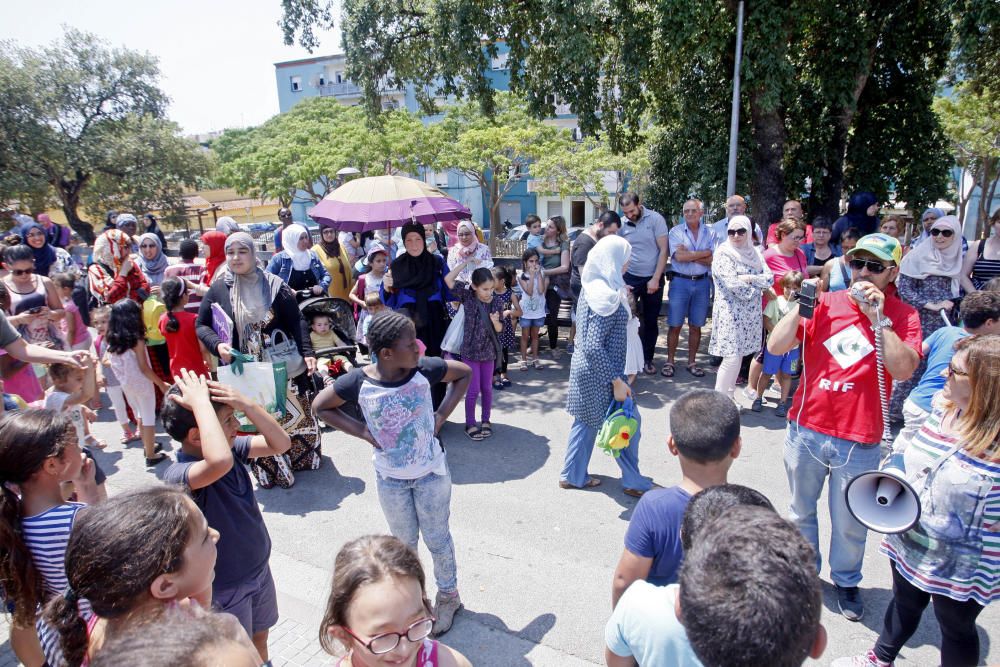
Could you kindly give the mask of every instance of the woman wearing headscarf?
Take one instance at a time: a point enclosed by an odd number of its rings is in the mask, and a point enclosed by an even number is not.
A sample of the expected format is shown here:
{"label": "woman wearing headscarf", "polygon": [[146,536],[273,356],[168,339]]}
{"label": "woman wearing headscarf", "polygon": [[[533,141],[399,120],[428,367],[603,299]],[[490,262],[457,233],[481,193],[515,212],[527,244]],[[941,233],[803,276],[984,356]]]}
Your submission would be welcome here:
{"label": "woman wearing headscarf", "polygon": [[[405,251],[393,261],[382,282],[382,300],[391,309],[404,312],[414,321],[417,337],[426,347],[426,356],[441,357],[441,344],[449,322],[444,304],[452,298],[444,281],[445,269],[443,259],[427,251],[423,226],[412,221],[402,227],[401,234]],[[447,387],[440,383],[432,389],[432,397],[436,407],[443,398]]]}
{"label": "woman wearing headscarf", "polygon": [[[915,247],[901,260],[897,288],[900,298],[919,311],[922,335],[924,340],[935,331],[947,325],[941,311],[949,318],[958,321],[956,303],[961,291],[960,282],[963,260],[961,237],[961,226],[956,216],[942,216],[933,222],[929,231],[930,240]],[[890,405],[890,417],[897,420],[902,418],[902,407],[911,390],[918,384],[926,368],[926,360],[922,358],[920,364],[908,381],[894,383]]]}
{"label": "woman wearing headscarf", "polygon": [[47,235],[45,229],[40,223],[32,221],[20,228],[20,233],[23,243],[31,248],[34,256],[35,268],[35,274],[47,277],[56,261],[57,257],[55,248],[48,243]]}
{"label": "woman wearing headscarf", "polygon": [[137,258],[138,265],[152,288],[158,288],[164,279],[166,270],[169,265],[168,259],[164,252],[159,237],[153,233],[147,233],[140,236],[138,240],[139,248],[139,254]]}
{"label": "woman wearing headscarf", "polygon": [[215,231],[220,232],[226,236],[228,236],[241,230],[237,222],[231,216],[223,216],[217,220]]}
{"label": "woman wearing headscarf", "polygon": [[910,247],[915,247],[924,241],[930,238],[930,230],[934,222],[945,215],[943,209],[935,207],[930,207],[925,210],[921,216],[921,233],[911,240]]}
{"label": "woman wearing headscarf", "polygon": [[[310,405],[316,391],[311,376],[317,366],[307,328],[299,311],[294,293],[280,278],[259,268],[256,261],[254,243],[249,234],[240,231],[231,235],[224,241],[228,271],[210,287],[201,304],[196,324],[198,338],[208,350],[226,364],[232,363],[234,353],[238,352],[264,362],[265,352],[286,339],[292,341],[302,359],[301,364],[290,365],[286,409],[281,423],[293,441],[290,450],[282,456],[256,459],[251,462],[251,469],[261,486],[268,489],[276,484],[286,489],[294,483],[293,470],[317,469],[320,464],[320,433]],[[225,318],[213,314],[213,307],[225,314]]]}
{"label": "woman wearing headscarf", "polygon": [[91,293],[100,305],[110,305],[124,298],[130,298],[141,303],[150,295],[150,287],[146,278],[138,266],[132,254],[132,242],[129,236],[119,229],[112,229],[101,234],[95,241],[93,255],[93,263],[88,269],[88,283]]}
{"label": "woman wearing headscarf", "polygon": [[486,244],[480,243],[477,237],[475,224],[467,220],[463,220],[458,225],[456,231],[457,242],[448,252],[448,268],[451,269],[471,259],[479,260],[475,263],[471,263],[458,275],[457,280],[467,283],[471,282],[471,273],[478,268],[492,268],[493,262],[489,248]]}
{"label": "woman wearing headscarf", "polygon": [[849,228],[856,228],[862,237],[879,231],[879,200],[872,192],[863,191],[855,193],[850,197],[846,213],[834,223],[831,242],[835,245],[840,245],[840,235]]}
{"label": "woman wearing headscarf", "polygon": [[138,222],[134,215],[127,213],[122,213],[117,216],[115,223],[117,229],[123,231],[134,242],[138,234]]}
{"label": "woman wearing headscarf", "polygon": [[328,293],[331,297],[347,300],[353,285],[352,276],[352,264],[346,249],[339,241],[337,231],[331,227],[321,226],[320,231],[320,240],[312,249],[326,270],[330,278]]}
{"label": "woman wearing headscarf", "polygon": [[225,254],[226,234],[220,231],[209,231],[201,236],[200,240],[206,248],[206,257],[205,268],[201,280],[202,284],[206,286],[211,285],[214,281],[218,274],[225,272],[225,268],[226,258]]}
{"label": "woman wearing headscarf", "polygon": [[312,243],[309,232],[301,225],[294,223],[285,227],[282,232],[282,251],[272,256],[267,268],[268,272],[277,276],[291,287],[296,293],[307,291],[312,296],[323,294],[329,287],[331,279],[329,274],[316,253],[311,250]]}
{"label": "woman wearing headscarf", "polygon": [[[577,333],[570,371],[567,410],[574,419],[559,484],[564,489],[595,487],[601,481],[588,475],[588,467],[597,434],[613,399],[620,400],[631,394],[625,374],[627,324],[629,316],[623,276],[631,253],[631,245],[620,236],[610,235],[599,240],[590,252],[581,276],[582,287],[577,307]],[[627,495],[639,497],[652,487],[651,481],[639,473],[638,456],[641,421],[640,426],[615,461],[622,471],[622,484]]]}
{"label": "woman wearing headscarf", "polygon": [[771,285],[773,280],[771,271],[752,244],[750,219],[743,215],[731,217],[727,227],[727,240],[720,245],[713,255],[712,272],[716,290],[712,319],[713,324],[708,354],[724,358],[717,374],[715,389],[733,399],[736,382],[743,356],[759,352],[762,341],[762,295]]}

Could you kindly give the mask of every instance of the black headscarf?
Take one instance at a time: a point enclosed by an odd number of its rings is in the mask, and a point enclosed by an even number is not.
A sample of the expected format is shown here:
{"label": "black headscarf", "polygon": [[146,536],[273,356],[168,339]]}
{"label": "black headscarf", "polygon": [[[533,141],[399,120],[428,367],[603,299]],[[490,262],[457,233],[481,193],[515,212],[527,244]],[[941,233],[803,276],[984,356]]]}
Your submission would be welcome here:
{"label": "black headscarf", "polygon": [[[438,287],[437,279],[441,269],[438,259],[426,249],[425,244],[420,254],[415,257],[406,252],[392,261],[390,268],[394,290],[405,290],[412,293],[415,303],[413,315],[418,328],[426,325],[430,320],[428,305],[429,298],[433,295]],[[423,226],[413,221],[402,226],[401,237],[404,241],[409,234],[419,234],[422,242],[426,239]]]}

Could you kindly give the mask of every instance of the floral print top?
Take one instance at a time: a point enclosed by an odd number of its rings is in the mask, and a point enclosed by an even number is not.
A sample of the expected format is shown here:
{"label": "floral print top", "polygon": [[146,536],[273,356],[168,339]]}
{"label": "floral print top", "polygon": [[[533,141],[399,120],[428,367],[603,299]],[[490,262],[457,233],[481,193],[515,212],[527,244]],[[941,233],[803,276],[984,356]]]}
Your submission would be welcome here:
{"label": "floral print top", "polygon": [[446,465],[444,452],[435,434],[435,415],[431,397],[431,386],[442,380],[447,371],[447,362],[437,357],[424,357],[414,369],[402,381],[390,383],[377,380],[367,375],[362,368],[356,368],[336,380],[334,387],[336,394],[345,401],[356,402],[360,408],[370,432],[380,447],[374,451],[373,460],[377,472],[384,477],[407,480],[418,479],[431,473],[446,474]]}

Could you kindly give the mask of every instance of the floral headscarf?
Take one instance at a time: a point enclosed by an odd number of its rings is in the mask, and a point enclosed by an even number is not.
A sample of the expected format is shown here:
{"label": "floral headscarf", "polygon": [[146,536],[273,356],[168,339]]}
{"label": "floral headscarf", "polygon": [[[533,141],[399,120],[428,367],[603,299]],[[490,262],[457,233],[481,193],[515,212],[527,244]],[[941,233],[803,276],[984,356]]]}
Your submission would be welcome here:
{"label": "floral headscarf", "polygon": [[126,233],[118,229],[112,229],[101,234],[95,241],[93,253],[94,261],[103,264],[116,275],[125,259],[132,253],[132,240]]}

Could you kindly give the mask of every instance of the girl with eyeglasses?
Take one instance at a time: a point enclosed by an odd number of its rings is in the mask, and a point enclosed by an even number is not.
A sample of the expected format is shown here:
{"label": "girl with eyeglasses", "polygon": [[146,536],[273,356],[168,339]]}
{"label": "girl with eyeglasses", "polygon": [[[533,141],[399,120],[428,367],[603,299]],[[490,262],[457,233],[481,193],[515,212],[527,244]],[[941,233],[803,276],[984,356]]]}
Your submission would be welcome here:
{"label": "girl with eyeglasses", "polygon": [[471,667],[470,661],[458,651],[430,638],[434,620],[425,588],[425,577],[417,555],[397,538],[388,536],[365,536],[347,543],[336,556],[331,590],[320,629],[320,643],[331,656],[339,653],[337,642],[348,652],[337,662],[338,667],[374,667],[382,665],[395,665],[401,667]]}
{"label": "girl with eyeglasses", "polygon": [[[951,319],[958,319],[956,304],[961,291],[960,282],[962,266],[961,226],[956,216],[942,216],[934,221],[929,231],[929,239],[910,251],[901,261],[897,287],[900,298],[915,308],[920,316],[922,336],[925,340],[933,333],[947,324],[942,315],[942,311]],[[894,420],[902,420],[902,407],[906,398],[919,381],[926,367],[926,360],[922,359],[920,365],[909,380],[894,385],[889,416]]]}
{"label": "girl with eyeglasses", "polygon": [[836,667],[889,666],[916,630],[928,605],[933,602],[934,614],[941,629],[940,664],[960,667],[980,664],[981,656],[976,620],[987,604],[1000,599],[1000,562],[992,555],[1000,552],[1000,532],[997,525],[1000,509],[1000,405],[996,398],[1000,389],[1000,334],[965,337],[956,344],[955,354],[945,372],[947,378],[943,389],[934,397],[932,411],[918,433],[901,452],[906,475],[920,499],[921,514],[911,530],[884,538],[880,551],[890,558],[894,594],[886,611],[882,630],[873,648],[864,655],[834,661]]}

